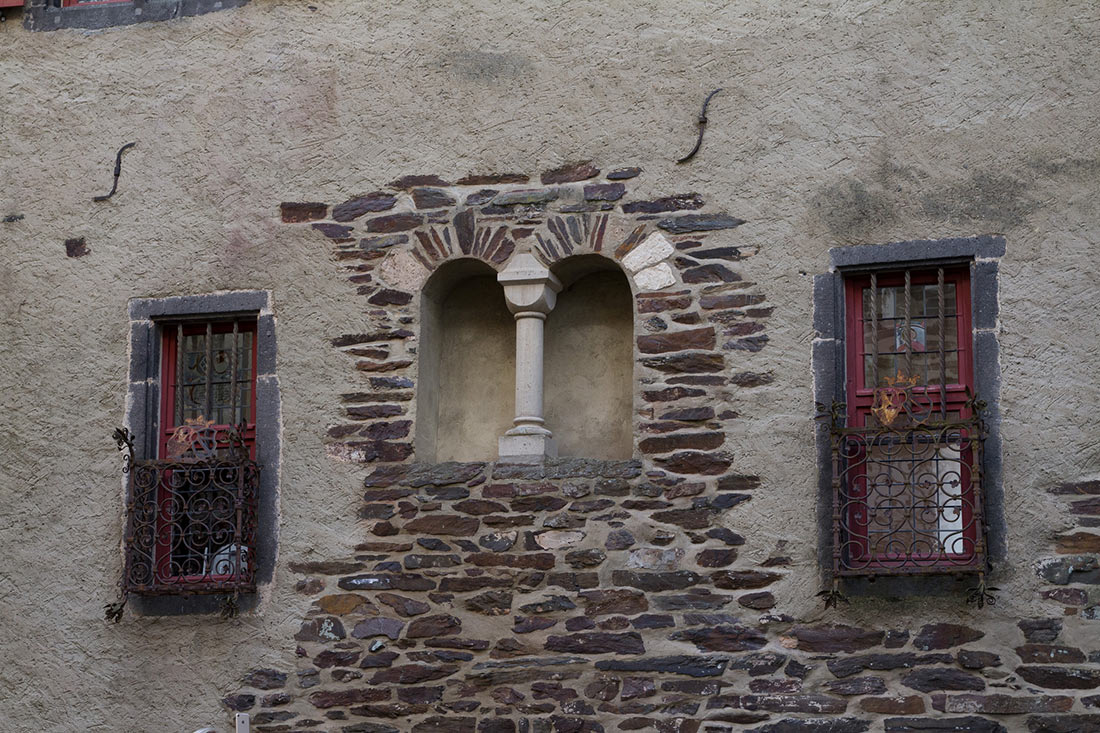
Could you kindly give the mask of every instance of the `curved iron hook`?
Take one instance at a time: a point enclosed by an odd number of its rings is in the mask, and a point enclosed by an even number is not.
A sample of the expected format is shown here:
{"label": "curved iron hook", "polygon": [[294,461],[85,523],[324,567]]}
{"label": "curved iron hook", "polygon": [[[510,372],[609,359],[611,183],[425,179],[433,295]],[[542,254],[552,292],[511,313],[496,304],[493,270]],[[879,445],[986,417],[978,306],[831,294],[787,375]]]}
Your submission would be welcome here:
{"label": "curved iron hook", "polygon": [[112,188],[108,194],[94,197],[93,201],[97,202],[106,201],[114,195],[117,189],[118,180],[121,172],[121,158],[123,153],[130,148],[136,146],[136,142],[131,142],[122,146],[118,151],[116,155],[116,161],[114,171],[114,179]]}
{"label": "curved iron hook", "polygon": [[700,149],[706,125],[708,121],[706,114],[708,106],[713,96],[714,96],[723,89],[718,88],[708,94],[704,102],[700,113],[697,122],[699,129],[698,137],[694,147],[687,155],[676,161],[679,164],[684,163],[693,158]]}

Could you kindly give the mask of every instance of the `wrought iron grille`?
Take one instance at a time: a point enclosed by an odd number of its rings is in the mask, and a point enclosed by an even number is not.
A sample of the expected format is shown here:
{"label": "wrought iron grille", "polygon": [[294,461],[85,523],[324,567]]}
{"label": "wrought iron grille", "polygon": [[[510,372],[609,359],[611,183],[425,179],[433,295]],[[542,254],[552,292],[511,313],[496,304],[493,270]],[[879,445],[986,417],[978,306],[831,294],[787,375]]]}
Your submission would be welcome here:
{"label": "wrought iron grille", "polygon": [[967,412],[974,416],[963,419],[945,418],[908,385],[877,389],[874,417],[866,426],[848,428],[842,404],[833,409],[831,429],[833,464],[833,560],[835,577],[850,576],[978,572],[985,571],[985,546],[982,497],[982,443],[985,433],[978,400],[970,399]]}
{"label": "wrought iron grille", "polygon": [[986,559],[982,505],[982,442],[986,434],[981,418],[982,404],[973,397],[970,346],[969,270],[964,267],[936,268],[859,275],[846,280],[848,335],[848,404],[834,404],[831,417],[834,576],[984,572]]}
{"label": "wrought iron grille", "polygon": [[127,520],[124,542],[125,560],[122,591],[148,595],[254,592],[255,588],[255,544],[259,480],[259,466],[251,460],[239,430],[192,419],[175,430],[169,442],[168,458],[161,460],[135,460],[133,454],[132,438],[127,431],[116,431],[116,439],[129,450],[125,470],[128,475]]}

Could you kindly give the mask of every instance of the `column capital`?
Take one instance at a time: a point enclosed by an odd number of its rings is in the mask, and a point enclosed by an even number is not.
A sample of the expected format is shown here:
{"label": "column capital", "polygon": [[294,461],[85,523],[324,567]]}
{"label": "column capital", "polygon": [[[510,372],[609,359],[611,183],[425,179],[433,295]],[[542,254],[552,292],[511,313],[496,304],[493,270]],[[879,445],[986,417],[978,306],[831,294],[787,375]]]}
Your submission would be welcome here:
{"label": "column capital", "polygon": [[548,314],[555,306],[557,293],[561,291],[563,285],[550,271],[529,252],[521,252],[513,257],[506,268],[497,275],[498,282],[502,285],[509,310],[514,314],[529,312]]}

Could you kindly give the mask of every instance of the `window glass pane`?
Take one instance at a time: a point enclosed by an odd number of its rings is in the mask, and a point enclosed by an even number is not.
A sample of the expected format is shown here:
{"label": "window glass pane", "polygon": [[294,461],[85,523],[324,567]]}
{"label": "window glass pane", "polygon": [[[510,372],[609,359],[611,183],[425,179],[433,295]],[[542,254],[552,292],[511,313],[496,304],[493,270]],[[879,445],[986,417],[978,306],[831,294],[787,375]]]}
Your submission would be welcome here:
{"label": "window glass pane", "polygon": [[236,406],[232,405],[234,399],[231,373],[234,336],[232,332],[213,333],[211,343],[210,385],[212,390],[207,400],[207,364],[206,333],[184,335],[181,349],[182,369],[178,378],[183,420],[195,419],[210,420],[219,425],[236,424],[251,417],[251,385],[253,373],[252,353],[253,333],[242,331],[237,334],[236,367]]}
{"label": "window glass pane", "polygon": [[[955,312],[956,290],[954,283],[944,283],[944,326],[942,335],[939,320],[941,305],[936,284],[911,285],[910,292],[908,326],[906,316],[905,289],[903,285],[879,287],[874,294],[869,287],[863,289],[863,346],[864,384],[869,387],[887,385],[899,376],[917,377],[917,384],[924,386],[937,385],[944,382],[944,372],[948,384],[959,383],[958,317]],[[941,371],[941,351],[945,368]]]}
{"label": "window glass pane", "polygon": [[206,338],[204,334],[184,335],[182,351],[182,371],[178,378],[181,386],[180,393],[182,400],[182,419],[208,419],[206,412]]}

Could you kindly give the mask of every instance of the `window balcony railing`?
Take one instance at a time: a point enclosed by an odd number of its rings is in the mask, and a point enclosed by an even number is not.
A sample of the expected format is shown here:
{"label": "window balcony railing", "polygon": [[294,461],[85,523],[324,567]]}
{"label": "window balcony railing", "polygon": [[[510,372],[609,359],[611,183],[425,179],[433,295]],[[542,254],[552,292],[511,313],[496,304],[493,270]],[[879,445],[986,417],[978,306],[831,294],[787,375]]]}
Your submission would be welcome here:
{"label": "window balcony railing", "polygon": [[980,416],[983,405],[971,397],[959,411],[949,411],[934,403],[926,389],[903,382],[877,389],[871,411],[859,416],[865,425],[848,427],[845,405],[836,404],[829,417],[832,454],[832,548],[834,577],[982,573],[987,569],[982,484],[982,446],[986,431]]}
{"label": "window balcony railing", "polygon": [[132,437],[125,430],[116,431],[116,440],[129,451],[125,467],[128,479],[124,572],[121,591],[143,595],[230,594],[255,591],[255,546],[259,476],[259,467],[250,457],[237,429],[193,421],[178,428],[169,442],[166,460],[138,460],[133,457]]}

